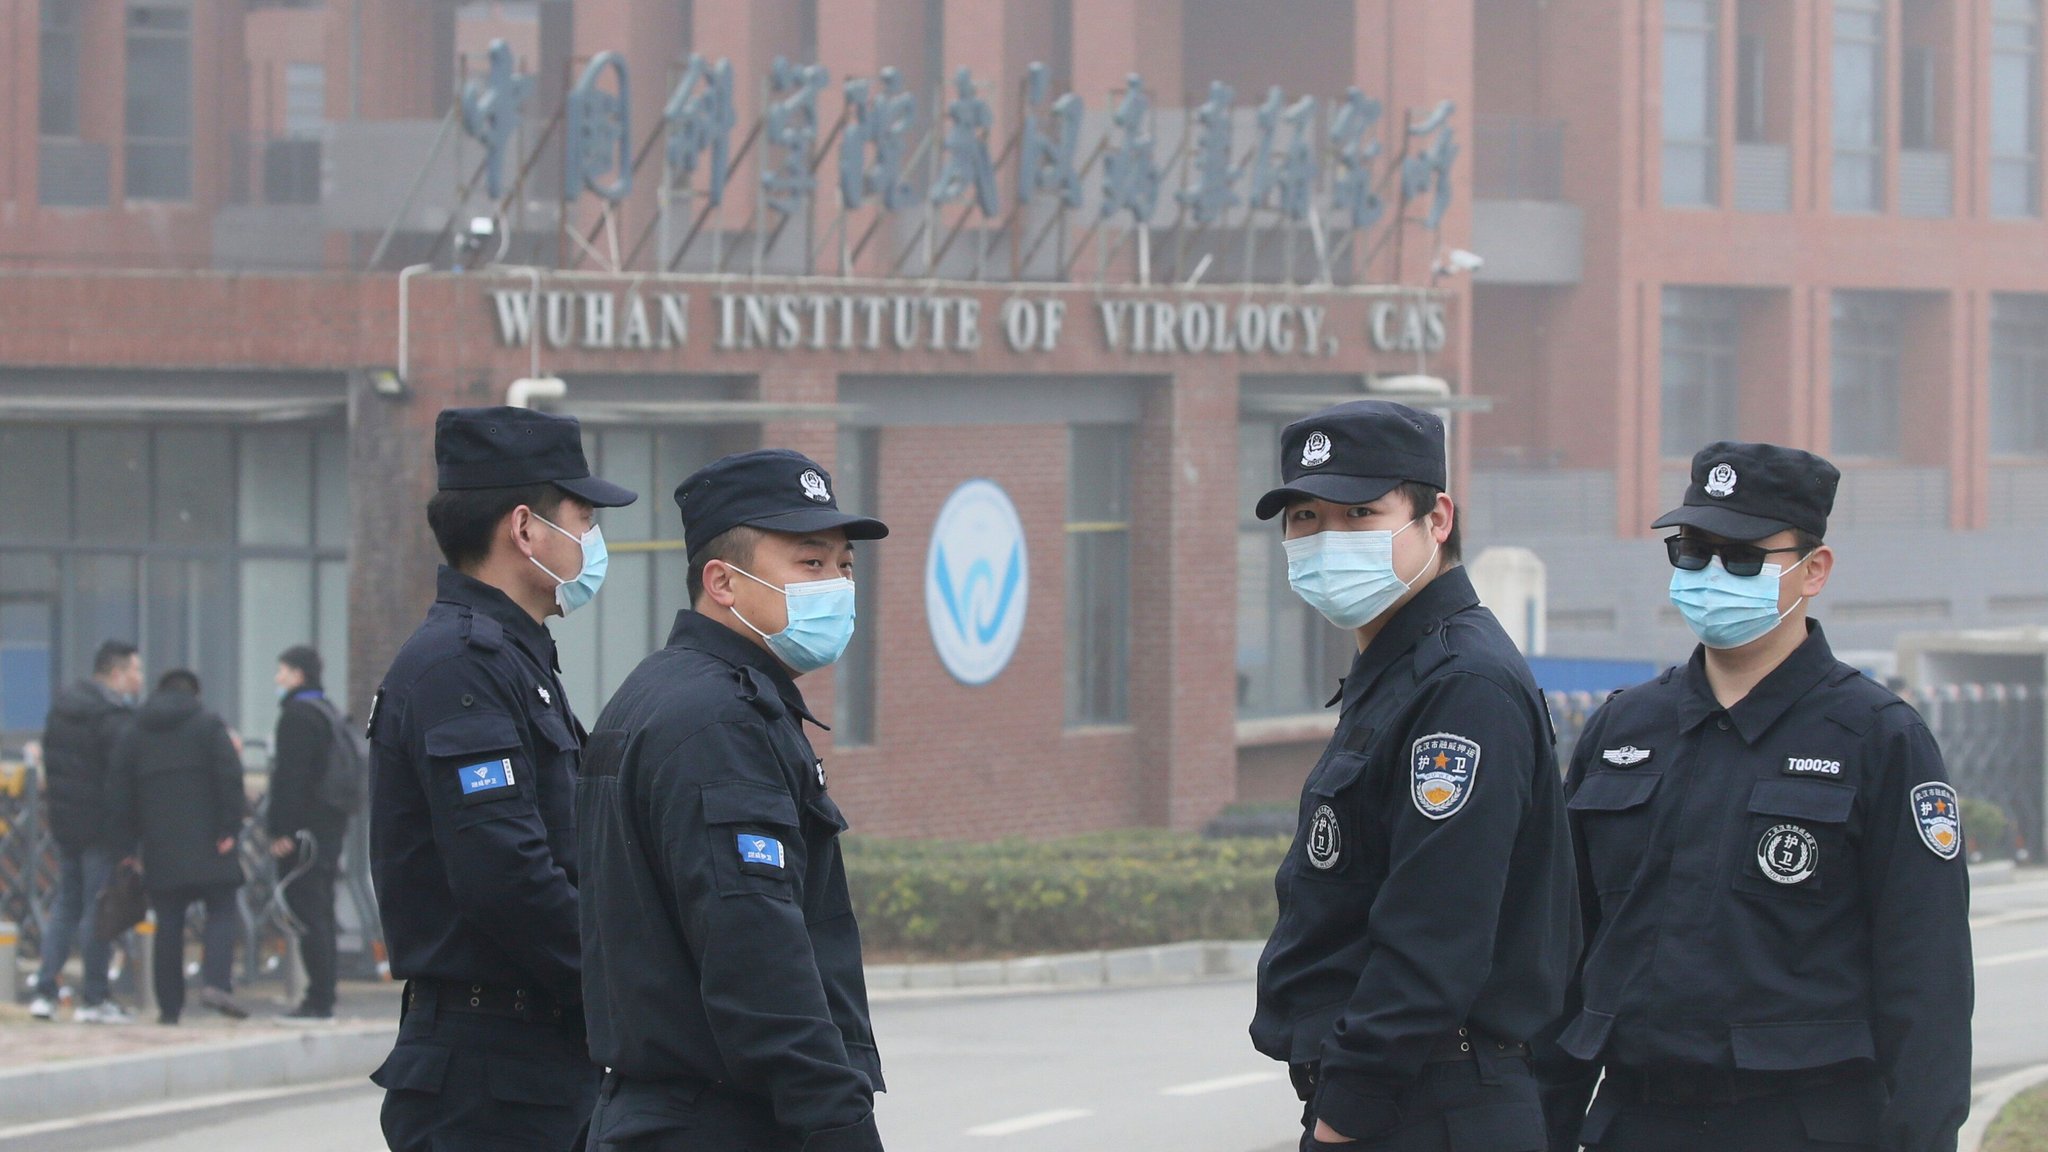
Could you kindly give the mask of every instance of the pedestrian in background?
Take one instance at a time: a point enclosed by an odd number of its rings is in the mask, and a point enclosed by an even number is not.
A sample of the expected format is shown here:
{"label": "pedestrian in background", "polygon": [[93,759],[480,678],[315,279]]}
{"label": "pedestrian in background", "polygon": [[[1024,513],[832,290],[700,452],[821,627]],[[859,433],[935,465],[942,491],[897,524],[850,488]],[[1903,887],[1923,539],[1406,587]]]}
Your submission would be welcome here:
{"label": "pedestrian in background", "polygon": [[109,809],[108,777],[114,749],[131,722],[143,685],[142,662],[134,644],[109,639],[97,649],[91,676],[60,691],[47,717],[42,738],[45,810],[61,859],[58,892],[43,932],[41,961],[30,1011],[33,1019],[53,1020],[57,1008],[60,975],[75,944],[80,949],[83,971],[81,998],[72,1018],[78,1023],[125,1023],[133,1017],[107,997],[112,941],[99,939],[92,916],[99,897],[125,850]]}
{"label": "pedestrian in background", "polygon": [[201,684],[195,673],[180,669],[166,672],[117,747],[113,764],[112,807],[128,847],[139,845],[143,876],[155,917],[154,984],[161,1024],[177,1024],[185,1003],[184,946],[187,909],[203,902],[205,915],[200,1003],[234,1019],[249,1014],[233,997],[231,980],[234,946],[241,929],[235,894],[245,879],[235,847],[248,810],[240,759],[225,722],[200,702]]}
{"label": "pedestrian in background", "polygon": [[281,702],[273,746],[273,760],[265,819],[270,851],[285,885],[284,900],[300,927],[300,949],[308,984],[301,1004],[281,1018],[293,1024],[332,1021],[336,997],[337,935],[335,908],[339,861],[350,813],[322,801],[323,784],[329,772],[357,771],[354,763],[337,763],[343,719],[326,698],[322,682],[323,661],[316,649],[299,644],[279,655],[275,679]]}

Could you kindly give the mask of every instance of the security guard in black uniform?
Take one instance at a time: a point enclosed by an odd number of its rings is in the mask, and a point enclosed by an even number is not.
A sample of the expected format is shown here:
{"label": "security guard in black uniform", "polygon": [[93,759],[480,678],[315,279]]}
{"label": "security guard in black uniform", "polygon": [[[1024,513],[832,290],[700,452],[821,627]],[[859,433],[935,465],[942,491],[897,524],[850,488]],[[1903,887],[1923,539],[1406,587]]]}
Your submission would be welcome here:
{"label": "security guard in black uniform", "polygon": [[1827,584],[1835,556],[1822,542],[1840,474],[1823,458],[1768,444],[1716,442],[1695,456],[1683,505],[1652,525],[1670,527],[1671,597],[1702,643],[1686,665],[1614,695],[1589,722],[1574,752],[1568,787],[1587,949],[1556,1038],[1538,1051],[1555,1152],[1586,1145],[1609,1152],[1881,1149],[1887,1152],[1952,1152],[1969,1105],[1973,979],[1962,827],[1939,752],[1924,722],[1891,692],[1836,659],[1806,608]]}
{"label": "security guard in black uniform", "polygon": [[1305,784],[1295,841],[1276,878],[1281,915],[1260,964],[1253,1040],[1261,1052],[1288,1063],[1305,1109],[1302,1147],[1419,1152],[1527,1152],[1541,1147],[1545,1131],[1526,1043],[1557,1015],[1575,950],[1573,885],[1552,728],[1527,666],[1460,567],[1455,507],[1447,494],[1443,423],[1435,416],[1383,401],[1355,401],[1291,424],[1282,435],[1284,486],[1264,495],[1255,510],[1262,520],[1282,513],[1290,585],[1333,624],[1356,631],[1360,651],[1342,686],[1338,730]]}
{"label": "security guard in black uniform", "polygon": [[605,553],[593,510],[632,503],[635,493],[589,475],[577,421],[512,407],[442,411],[435,427],[439,490],[428,505],[428,519],[448,564],[439,571],[436,601],[386,673],[370,716],[372,869],[394,976],[407,981],[397,1045],[372,1079],[386,1090],[382,1129],[393,1152],[479,1148],[560,1152],[575,1146],[595,1097],[598,1074],[586,1052],[581,1015],[573,788],[583,733],[559,680],[555,646],[542,620],[586,603],[604,577]]}
{"label": "security guard in black uniform", "polygon": [[873,1095],[883,1088],[839,838],[847,827],[802,724],[823,727],[807,708],[795,678],[837,661],[854,630],[853,542],[886,536],[883,523],[839,511],[827,471],[793,450],[763,450],[727,457],[695,473],[677,489],[688,553],[691,608],[680,612],[667,645],[631,672],[596,722],[577,795],[578,835],[589,878],[583,910],[584,982],[591,1055],[609,1069],[591,1125],[591,1150],[868,1152],[882,1148],[873,1117]]}

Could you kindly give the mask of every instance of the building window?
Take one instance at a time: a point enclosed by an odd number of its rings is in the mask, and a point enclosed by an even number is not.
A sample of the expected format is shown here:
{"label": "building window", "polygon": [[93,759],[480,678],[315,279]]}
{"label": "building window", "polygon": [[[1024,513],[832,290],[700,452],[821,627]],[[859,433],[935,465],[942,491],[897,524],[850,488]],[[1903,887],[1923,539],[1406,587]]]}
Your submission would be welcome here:
{"label": "building window", "polygon": [[44,137],[75,138],[79,135],[79,55],[78,0],[41,0],[39,67],[40,71],[39,132]]}
{"label": "building window", "polygon": [[[666,644],[678,610],[688,607],[686,551],[672,500],[643,497],[630,506],[599,510],[597,521],[604,531],[610,560],[603,589],[589,606],[550,625],[559,649],[562,680],[576,713],[591,718],[645,656]],[[585,424],[584,451],[593,473],[641,493],[672,493],[691,472],[727,454],[758,446],[758,434],[751,428],[708,426],[662,429]]]}
{"label": "building window", "polygon": [[1710,206],[1716,202],[1717,176],[1716,152],[1719,56],[1717,45],[1718,0],[1664,0],[1662,201],[1669,206]]}
{"label": "building window", "polygon": [[[853,638],[841,660],[834,667],[836,694],[834,704],[834,742],[839,746],[869,745],[875,742],[878,617],[880,598],[877,559],[883,541],[864,541],[856,544],[855,578],[856,626]],[[839,432],[833,477],[839,508],[852,514],[879,517],[879,429],[845,427]]]}
{"label": "building window", "polygon": [[285,110],[284,131],[287,136],[296,138],[317,137],[325,127],[325,68],[322,64],[288,63],[285,67]]}
{"label": "building window", "polygon": [[1831,450],[1843,456],[1890,457],[1898,455],[1905,310],[1899,297],[1881,293],[1837,292],[1833,302],[1831,373]]}
{"label": "building window", "polygon": [[180,201],[191,199],[192,111],[191,13],[187,7],[136,3],[127,9],[125,195],[131,199]]}
{"label": "building window", "polygon": [[1900,132],[1902,148],[1909,150],[1933,150],[1940,148],[1939,117],[1940,72],[1937,51],[1932,45],[1905,44],[1901,52]]}
{"label": "building window", "polygon": [[1740,332],[1738,298],[1732,289],[1666,286],[1661,293],[1661,450],[1664,457],[1686,458],[1711,441],[1734,438],[1738,430],[1739,358]]}
{"label": "building window", "polygon": [[1991,445],[1995,455],[2048,457],[2048,296],[1999,295],[1994,297],[1991,342]]}
{"label": "building window", "polygon": [[49,687],[89,674],[93,651],[108,638],[137,643],[153,673],[181,666],[198,672],[210,703],[259,748],[269,741],[277,711],[271,678],[277,654],[290,645],[312,643],[327,659],[327,690],[347,707],[348,490],[346,437],[340,430],[300,426],[245,428],[191,424],[156,427],[0,425],[0,607],[0,723],[11,740],[41,725]]}
{"label": "building window", "polygon": [[[1769,141],[1768,108],[1768,83],[1769,43],[1761,33],[1745,32],[1738,37],[1736,118],[1735,131],[1737,143],[1764,143]],[[1744,24],[1749,24],[1750,4],[1743,7]]]}
{"label": "building window", "polygon": [[1990,73],[1990,209],[1998,217],[2032,217],[2039,214],[2040,0],[1994,0]]}
{"label": "building window", "polygon": [[1882,208],[1885,70],[1884,14],[1881,0],[1834,0],[1833,63],[1833,206],[1841,212],[1876,212]]}
{"label": "building window", "polygon": [[1251,513],[1260,495],[1280,485],[1279,449],[1282,420],[1241,419],[1238,457],[1240,526],[1238,536],[1238,587],[1236,659],[1238,715],[1246,719],[1319,714],[1358,654],[1354,633],[1336,628],[1299,598],[1289,585],[1281,542],[1281,521],[1258,521]]}
{"label": "building window", "polygon": [[1075,425],[1070,430],[1066,535],[1066,719],[1069,726],[1120,724],[1128,720],[1130,593],[1131,428],[1124,425]]}

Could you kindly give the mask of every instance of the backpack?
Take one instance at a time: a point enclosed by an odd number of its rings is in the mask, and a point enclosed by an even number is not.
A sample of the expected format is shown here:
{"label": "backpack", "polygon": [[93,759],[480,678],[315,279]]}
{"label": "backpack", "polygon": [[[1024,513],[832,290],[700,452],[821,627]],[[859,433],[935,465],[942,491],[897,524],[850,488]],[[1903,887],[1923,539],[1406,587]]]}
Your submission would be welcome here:
{"label": "backpack", "polygon": [[324,697],[303,698],[329,720],[331,735],[330,748],[326,767],[314,790],[314,800],[322,806],[351,816],[361,811],[367,798],[367,781],[369,754],[367,739]]}

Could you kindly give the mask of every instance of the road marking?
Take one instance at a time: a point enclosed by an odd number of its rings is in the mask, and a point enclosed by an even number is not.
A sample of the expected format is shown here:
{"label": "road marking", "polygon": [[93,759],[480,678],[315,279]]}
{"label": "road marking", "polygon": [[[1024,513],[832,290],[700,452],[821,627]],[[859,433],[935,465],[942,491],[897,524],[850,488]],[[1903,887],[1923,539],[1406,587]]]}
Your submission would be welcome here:
{"label": "road marking", "polygon": [[2038,960],[2048,959],[2048,948],[2042,948],[1984,958],[1976,961],[1976,967],[1980,968],[1993,967]]}
{"label": "road marking", "polygon": [[1161,1095],[1183,1097],[1203,1095],[1282,1080],[1286,1075],[1278,1071],[1266,1071],[1219,1078],[1170,1087],[1161,1090]]}
{"label": "road marking", "polygon": [[1007,1136],[1089,1117],[1094,1114],[1091,1110],[1067,1108],[1045,1111],[983,1125],[966,1130],[966,1135],[980,1137],[998,1137]]}
{"label": "road marking", "polygon": [[368,1085],[368,1081],[360,1076],[342,1079],[262,1089],[241,1091],[141,1105],[127,1108],[0,1129],[0,1141],[10,1141],[32,1136],[173,1114]]}
{"label": "road marking", "polygon": [[2048,909],[2033,909],[1991,914],[1971,919],[1969,925],[1972,930],[1983,928],[2048,919]]}

